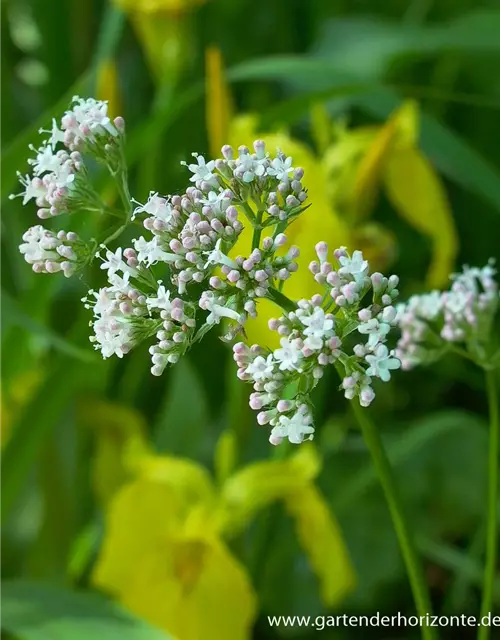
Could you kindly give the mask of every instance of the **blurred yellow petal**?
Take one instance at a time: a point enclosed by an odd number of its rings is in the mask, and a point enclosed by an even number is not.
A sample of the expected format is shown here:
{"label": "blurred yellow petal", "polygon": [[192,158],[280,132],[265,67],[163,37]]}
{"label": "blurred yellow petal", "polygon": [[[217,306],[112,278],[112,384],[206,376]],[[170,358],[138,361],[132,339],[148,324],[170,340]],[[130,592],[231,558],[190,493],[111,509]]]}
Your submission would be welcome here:
{"label": "blurred yellow petal", "polygon": [[144,52],[150,70],[159,85],[169,82],[175,82],[181,67],[187,58],[185,48],[187,41],[186,26],[182,17],[174,18],[167,13],[154,14],[154,13],[136,11],[132,14],[131,19]]}
{"label": "blurred yellow petal", "polygon": [[217,481],[221,486],[229,477],[235,466],[237,458],[237,445],[236,436],[234,430],[228,429],[221,434],[217,443],[214,458],[215,473]]}
{"label": "blurred yellow petal", "polygon": [[334,203],[337,206],[348,214],[355,182],[357,169],[361,159],[376,137],[379,130],[379,127],[360,127],[355,129],[340,131],[336,141],[324,152],[322,160],[328,179],[328,192]]}
{"label": "blurred yellow petal", "polygon": [[394,233],[377,222],[369,221],[356,226],[352,231],[353,241],[353,246],[362,251],[365,258],[368,260],[373,271],[385,272],[388,268],[395,260],[397,256],[397,239]]}
{"label": "blurred yellow petal", "polygon": [[22,409],[31,399],[38,389],[44,378],[43,368],[39,367],[20,373],[7,383],[4,379],[0,396],[1,426],[1,432],[0,436],[2,449],[7,443],[11,435],[12,429],[18,414]]}
{"label": "blurred yellow petal", "polygon": [[278,500],[284,499],[309,483],[319,472],[321,463],[316,448],[312,445],[301,445],[301,450],[294,456],[286,460],[273,460],[253,463],[233,475],[224,485],[221,492],[220,509],[224,518],[223,525],[229,534],[237,533],[249,523],[257,511]]}
{"label": "blurred yellow petal", "polygon": [[115,4],[126,12],[136,12],[148,14],[158,14],[165,13],[175,15],[184,12],[204,3],[206,0],[114,0]]}
{"label": "blurred yellow petal", "polygon": [[[283,291],[286,295],[295,300],[310,297],[320,289],[308,270],[309,263],[316,258],[314,247],[321,240],[328,242],[332,248],[342,245],[349,245],[349,233],[347,227],[333,209],[328,195],[327,176],[322,164],[305,145],[284,133],[274,133],[256,132],[256,117],[247,115],[235,119],[231,124],[229,139],[232,146],[236,148],[243,143],[251,148],[254,140],[258,138],[265,140],[268,151],[274,152],[278,148],[293,158],[293,167],[303,167],[305,172],[304,183],[308,191],[308,202],[311,206],[286,230],[290,244],[297,244],[302,252],[297,260],[300,269],[285,283]],[[267,324],[268,318],[282,314],[280,308],[267,301],[258,301],[258,318],[248,321],[245,327],[249,342],[256,342],[273,347],[279,344],[279,336],[269,331]],[[239,238],[232,255],[248,255],[251,250],[252,229],[246,228]]]}
{"label": "blurred yellow petal", "polygon": [[356,578],[346,545],[343,540],[340,529],[323,497],[311,482],[304,487],[300,488],[293,492],[286,500],[286,506],[289,513],[294,517],[300,542],[308,557],[310,563],[320,582],[321,594],[324,604],[331,607],[339,604],[355,587]]}
{"label": "blurred yellow petal", "polygon": [[453,268],[458,246],[458,241],[452,215],[444,187],[430,163],[416,147],[408,146],[395,149],[386,163],[384,177],[387,194],[391,202],[400,215],[417,230],[428,236],[432,243],[432,262],[427,275],[427,282],[430,287],[438,287],[446,283],[450,272]]}
{"label": "blurred yellow petal", "polygon": [[113,59],[108,59],[101,62],[97,70],[96,92],[98,100],[104,100],[108,101],[108,114],[112,119],[123,114],[117,67]]}
{"label": "blurred yellow petal", "polygon": [[206,119],[210,150],[211,155],[215,158],[219,156],[222,146],[228,143],[228,135],[231,116],[231,107],[230,96],[224,74],[223,64],[221,54],[219,49],[215,47],[208,47],[205,54],[206,68]]}
{"label": "blurred yellow petal", "polygon": [[416,105],[413,101],[408,101],[394,112],[384,126],[380,128],[375,138],[370,145],[357,170],[352,195],[352,203],[354,217],[359,219],[371,213],[377,195],[385,165],[392,150],[397,143],[407,145],[415,142],[418,135],[418,113]]}
{"label": "blurred yellow petal", "polygon": [[[167,570],[169,558],[167,541],[182,525],[181,512],[183,506],[169,486],[146,480],[137,480],[122,487],[111,501],[106,512],[105,535],[101,551],[93,575],[93,582],[99,587],[116,595],[122,596],[122,589],[131,589],[148,579],[153,587],[155,582],[150,575],[154,568],[151,564],[151,559],[157,558],[157,571]],[[146,590],[142,597],[154,596]],[[160,555],[164,556],[163,562],[158,562]]]}
{"label": "blurred yellow petal", "polygon": [[137,473],[141,478],[149,480],[170,488],[176,495],[182,503],[188,505],[192,508],[196,503],[212,501],[213,497],[213,486],[210,476],[206,470],[196,463],[186,459],[154,455],[141,458],[140,468]]}
{"label": "blurred yellow petal", "polygon": [[330,117],[324,103],[316,103],[311,109],[311,126],[313,138],[318,152],[322,155],[326,151],[330,144],[333,131]]}
{"label": "blurred yellow petal", "polygon": [[106,534],[102,551],[93,576],[94,584],[113,595],[128,609],[171,634],[179,640],[244,640],[249,637],[256,606],[252,588],[244,569],[217,537],[184,535],[179,501],[170,487],[158,482],[139,480],[123,488],[114,499],[106,519]]}
{"label": "blurred yellow petal", "polygon": [[149,446],[146,436],[147,431],[145,422],[141,415],[134,410],[124,406],[95,399],[90,399],[80,406],[79,417],[83,424],[92,428],[95,433],[95,450],[92,467],[92,480],[94,490],[100,502],[105,503],[111,498],[119,487],[132,476],[141,458],[149,453]]}

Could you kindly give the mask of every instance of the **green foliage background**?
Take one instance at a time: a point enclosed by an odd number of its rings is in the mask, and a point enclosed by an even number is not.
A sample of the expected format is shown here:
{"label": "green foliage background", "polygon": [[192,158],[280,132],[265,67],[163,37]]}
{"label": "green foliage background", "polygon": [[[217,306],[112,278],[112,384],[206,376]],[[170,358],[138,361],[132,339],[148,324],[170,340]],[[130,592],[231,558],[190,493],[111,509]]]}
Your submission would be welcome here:
{"label": "green foliage background", "polygon": [[[134,407],[146,417],[150,438],[159,450],[192,458],[212,468],[215,443],[224,427],[235,427],[245,434],[240,464],[271,456],[266,433],[257,427],[247,404],[247,389],[234,383],[231,353],[213,334],[191,352],[188,358],[156,380],[150,376],[147,350],[142,347],[123,360],[101,361],[88,344],[88,315],[81,303],[90,275],[74,280],[33,275],[16,249],[23,230],[35,222],[33,209],[5,199],[15,188],[15,171],[23,168],[37,129],[63,110],[72,94],[91,95],[96,86],[96,68],[111,57],[117,64],[122,105],[127,124],[133,194],[141,201],[151,188],[168,194],[183,188],[186,179],[178,162],[194,150],[208,152],[204,99],[204,55],[207,45],[221,48],[238,112],[256,112],[269,129],[285,125],[310,144],[309,109],[321,100],[336,120],[346,117],[354,125],[384,121],[405,96],[419,100],[423,111],[421,146],[445,181],[461,245],[458,263],[485,264],[490,255],[500,258],[500,162],[498,129],[500,98],[500,9],[494,0],[379,0],[287,0],[212,0],[183,17],[184,40],[181,66],[159,84],[152,74],[129,20],[103,0],[5,0],[2,4],[2,304],[2,403],[5,438],[2,473],[2,579],[42,580],[62,586],[85,587],[103,526],[89,480],[94,437],[83,423],[81,407],[101,398]],[[470,363],[450,357],[429,369],[399,375],[379,393],[372,410],[393,460],[423,556],[436,610],[442,613],[477,613],[482,572],[487,418],[482,375]],[[318,442],[325,460],[320,484],[341,526],[358,575],[358,588],[342,606],[342,612],[412,612],[411,596],[388,514],[360,435],[333,376],[323,381],[317,395]],[[260,599],[261,616],[255,630],[255,638],[279,637],[265,622],[265,614],[324,614],[314,577],[282,512],[276,506],[260,516],[255,528],[268,518],[274,524],[262,550],[263,568],[250,570]],[[422,287],[429,255],[429,244],[396,217],[383,196],[372,216],[397,234],[398,257],[391,270],[401,276],[403,298]],[[57,618],[32,586],[6,584],[7,630],[37,640],[36,632],[10,621],[38,615]],[[116,635],[123,614],[112,612],[100,632],[102,638],[154,638],[128,624],[131,635]],[[75,541],[92,524],[96,531],[82,567],[75,555]],[[258,542],[253,528],[241,545],[241,557]],[[92,616],[72,609],[93,605],[68,602],[67,611],[78,619]],[[74,626],[48,637],[81,638]],[[335,630],[334,638],[358,638],[354,630]],[[294,638],[315,638],[315,631],[294,630]],[[381,638],[380,629],[365,630],[363,637]],[[500,582],[495,603],[500,607]]]}

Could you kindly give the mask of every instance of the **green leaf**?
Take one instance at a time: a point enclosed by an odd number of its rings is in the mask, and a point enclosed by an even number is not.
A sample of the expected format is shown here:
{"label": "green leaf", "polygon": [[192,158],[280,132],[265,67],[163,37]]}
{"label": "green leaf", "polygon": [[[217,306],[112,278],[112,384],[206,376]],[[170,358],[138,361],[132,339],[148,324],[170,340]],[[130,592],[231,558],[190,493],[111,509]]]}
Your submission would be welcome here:
{"label": "green leaf", "polygon": [[203,450],[208,431],[209,409],[204,389],[197,373],[187,358],[182,358],[169,372],[170,385],[163,406],[160,410],[155,429],[155,442],[160,451],[167,451],[171,454],[182,454],[189,450],[192,457],[196,458]]}
{"label": "green leaf", "polygon": [[[401,437],[387,444],[387,454],[392,466],[396,468],[435,439],[454,431],[462,431],[466,432],[481,429],[482,423],[476,416],[459,411],[448,411],[424,417],[413,425],[405,430]],[[342,491],[339,495],[335,505],[337,511],[347,508],[366,491],[377,483],[376,471],[369,460],[366,465],[349,481],[344,484]]]}
{"label": "green leaf", "polygon": [[[236,66],[229,70],[228,77],[231,81],[274,80],[295,84],[299,82],[306,83],[307,91],[303,98],[299,96],[280,112],[281,106],[272,107],[279,118],[289,110],[289,117],[296,118],[306,113],[311,103],[307,95],[327,95],[328,87],[332,88],[333,95],[338,89],[349,98],[349,104],[358,106],[375,117],[385,120],[402,102],[404,98],[397,92],[379,82],[347,73],[329,60],[294,56],[278,56],[256,59]],[[432,162],[442,173],[461,186],[490,203],[500,213],[500,173],[464,139],[438,120],[428,114],[422,113],[420,146]],[[418,86],[413,93],[418,94]]]}
{"label": "green leaf", "polygon": [[3,582],[2,589],[2,630],[16,635],[22,640],[87,640],[95,635],[102,640],[169,640],[170,636],[150,626],[145,622],[131,615],[110,601],[95,593],[80,593],[42,583],[18,581]]}
{"label": "green leaf", "polygon": [[96,362],[97,358],[91,350],[81,348],[60,336],[52,330],[41,323],[32,318],[23,311],[17,302],[6,292],[2,290],[1,294],[3,329],[5,329],[9,326],[21,327],[31,334],[37,336],[46,343],[47,346],[51,346],[60,352],[84,362]]}

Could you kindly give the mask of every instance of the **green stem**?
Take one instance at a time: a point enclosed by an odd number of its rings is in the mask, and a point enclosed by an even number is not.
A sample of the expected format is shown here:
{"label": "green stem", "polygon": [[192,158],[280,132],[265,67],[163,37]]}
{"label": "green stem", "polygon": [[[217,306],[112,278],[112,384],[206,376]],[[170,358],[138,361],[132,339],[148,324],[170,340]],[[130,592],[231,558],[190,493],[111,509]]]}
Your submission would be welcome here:
{"label": "green stem", "polygon": [[269,287],[268,294],[268,299],[274,302],[281,307],[284,311],[288,312],[296,310],[297,306],[293,301],[280,291],[273,287]]}
{"label": "green stem", "polygon": [[[431,603],[428,589],[417,552],[412,533],[404,512],[391,467],[382,442],[376,427],[366,410],[353,401],[351,405],[362,432],[385,496],[406,567],[418,615],[422,617],[431,614]],[[436,638],[432,628],[422,624],[422,637],[428,640]]]}
{"label": "green stem", "polygon": [[[481,608],[481,618],[488,615],[492,611],[497,549],[497,513],[498,491],[498,470],[499,424],[499,412],[497,395],[498,393],[494,371],[486,371],[486,383],[488,399],[490,420],[490,428],[488,462],[488,489],[487,512],[486,553],[483,594]],[[480,626],[478,632],[478,640],[487,640],[490,636],[490,626]]]}
{"label": "green stem", "polygon": [[254,228],[256,224],[256,218],[254,213],[252,209],[248,203],[244,201],[240,204],[243,210],[243,212]]}
{"label": "green stem", "polygon": [[263,212],[259,210],[257,213],[256,222],[253,232],[252,243],[252,251],[260,246],[260,242],[262,230],[261,226],[262,222]]}

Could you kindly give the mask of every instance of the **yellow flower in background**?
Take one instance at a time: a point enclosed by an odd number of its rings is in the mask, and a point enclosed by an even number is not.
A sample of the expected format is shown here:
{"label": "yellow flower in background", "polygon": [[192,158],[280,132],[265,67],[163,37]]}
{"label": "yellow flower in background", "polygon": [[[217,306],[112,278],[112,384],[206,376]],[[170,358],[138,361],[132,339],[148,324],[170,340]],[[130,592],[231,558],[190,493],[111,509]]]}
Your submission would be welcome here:
{"label": "yellow flower in background", "polygon": [[388,197],[396,212],[418,231],[430,239],[432,247],[432,259],[426,280],[430,287],[439,287],[448,281],[448,277],[453,268],[458,248],[458,241],[452,215],[444,187],[438,175],[418,147],[419,119],[418,106],[410,100],[394,112],[385,125],[378,127],[370,127],[341,132],[338,141],[325,153],[324,163],[332,184],[332,196],[339,209],[344,212],[354,229],[358,228],[373,210],[379,189],[384,186]]}
{"label": "yellow flower in background", "polygon": [[[279,147],[292,157],[294,166],[302,166],[305,171],[305,183],[308,189],[308,201],[311,205],[287,231],[290,241],[300,246],[299,271],[285,284],[284,291],[291,298],[310,297],[315,291],[315,284],[306,267],[315,258],[314,245],[321,239],[333,246],[346,245],[349,249],[361,248],[375,269],[385,269],[396,257],[396,238],[387,228],[368,218],[374,209],[379,190],[383,186],[396,212],[418,231],[429,238],[432,248],[432,258],[427,277],[428,286],[437,287],[446,282],[453,268],[457,249],[457,236],[445,191],[438,175],[418,147],[419,116],[417,106],[411,100],[394,112],[384,125],[350,129],[334,125],[322,105],[316,105],[311,112],[312,133],[321,156],[315,155],[307,146],[293,138],[286,132],[268,132],[259,130],[257,117],[252,115],[232,116],[229,92],[225,81],[220,51],[211,47],[206,53],[207,125],[212,155],[218,154],[221,146],[227,142],[236,147],[243,143],[251,148],[253,140],[261,137],[271,149]],[[261,301],[258,309],[260,317],[248,323],[248,340],[275,346],[277,338],[267,331],[267,319],[281,312],[271,302]],[[249,253],[252,229],[245,229],[234,250],[234,254]]]}
{"label": "yellow flower in background", "polygon": [[[314,481],[322,467],[319,454],[312,444],[303,446],[290,459],[258,462],[236,471],[232,470],[233,434],[228,432],[221,437],[216,454],[217,483],[202,466],[186,459],[153,454],[135,447],[135,456],[124,455],[118,483],[106,509],[105,537],[93,576],[94,584],[109,593],[130,610],[170,633],[178,640],[244,640],[251,637],[251,628],[257,612],[257,600],[246,570],[226,544],[245,529],[259,510],[277,501],[282,501],[295,523],[299,540],[320,583],[322,599],[327,606],[339,604],[353,588],[355,581],[354,572],[338,526]],[[121,409],[121,423],[128,422],[121,438],[115,438],[117,455],[132,450],[127,441],[134,441],[142,430],[141,419],[128,410]],[[98,429],[98,441],[106,435],[107,426]]]}
{"label": "yellow flower in background", "polygon": [[169,82],[175,82],[181,70],[190,58],[190,49],[188,45],[190,38],[187,19],[189,12],[204,4],[205,0],[114,0],[115,5],[127,13],[136,32],[152,74],[159,85]]}
{"label": "yellow flower in background", "polygon": [[151,14],[166,13],[175,14],[184,12],[204,3],[206,0],[114,0],[115,4],[126,12],[135,12],[147,14]]}

